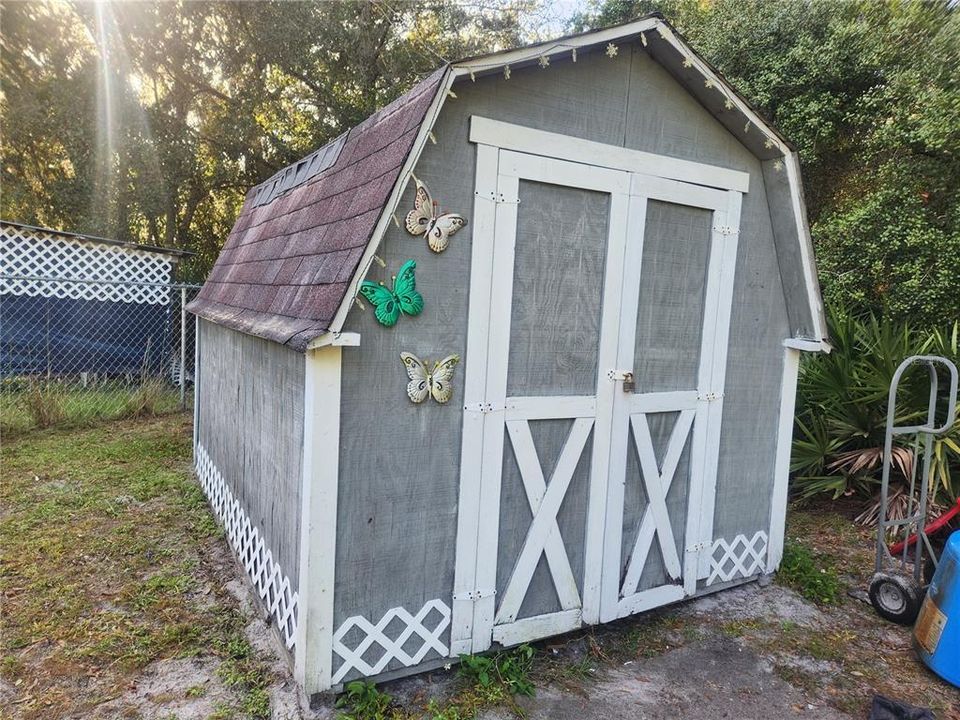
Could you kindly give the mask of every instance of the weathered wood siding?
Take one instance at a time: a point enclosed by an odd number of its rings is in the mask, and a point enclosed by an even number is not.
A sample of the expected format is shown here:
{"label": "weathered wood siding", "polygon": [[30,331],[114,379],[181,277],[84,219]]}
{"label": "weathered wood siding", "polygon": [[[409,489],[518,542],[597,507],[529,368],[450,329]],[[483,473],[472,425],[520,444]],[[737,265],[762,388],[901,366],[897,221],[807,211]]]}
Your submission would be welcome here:
{"label": "weathered wood siding", "polygon": [[[639,48],[624,46],[613,60],[599,53],[581,53],[577,63],[552,60],[549,69],[515,69],[509,81],[499,75],[459,83],[434,129],[437,144],[428,144],[415,172],[427,184],[443,209],[470,216],[474,201],[475,146],[468,142],[469,117],[474,114],[586,139],[746,171],[751,177],[750,191],[744,198],[725,397],[715,536],[729,536],[768,527],[782,360],[781,341],[790,334],[760,162]],[[425,242],[392,225],[379,251],[388,269],[373,265],[369,278],[386,281],[408,257],[417,260],[417,283],[426,300],[421,316],[401,319],[394,329],[378,326],[371,311],[353,311],[345,328],[362,334],[361,347],[344,349],[335,612],[335,628],[351,615],[362,615],[375,624],[388,609],[401,605],[414,613],[429,599],[442,598],[449,605],[453,582],[461,436],[464,364],[456,369],[454,400],[444,407],[429,401],[418,407],[407,400],[400,351],[412,351],[424,359],[465,352],[472,225],[453,237],[444,254],[431,254]],[[542,301],[537,292],[564,279],[557,276],[563,253],[543,259],[542,270],[526,269],[516,288],[536,305]],[[518,527],[529,521],[529,509],[507,488],[502,521]],[[579,301],[561,309],[569,321],[587,329],[597,308]],[[663,362],[650,370],[665,387],[682,381],[666,371],[691,374],[686,364]],[[571,382],[596,370],[585,358],[570,358],[573,365],[555,369]],[[596,242],[604,235],[593,211],[582,210],[586,242]],[[537,350],[518,339],[510,357],[514,365]],[[545,379],[520,366],[515,377],[530,383],[531,395]],[[399,219],[413,204],[412,182],[403,197]],[[681,333],[676,342],[695,342],[692,336],[664,324],[661,333]],[[534,597],[523,613],[553,600]],[[582,566],[582,552],[568,546],[573,562]],[[556,437],[539,437],[535,429],[547,455]],[[565,420],[543,434],[562,434]],[[580,502],[574,484],[567,503]],[[685,309],[677,317],[691,317],[692,309]],[[664,272],[680,272],[667,263]],[[510,392],[521,392],[514,379]],[[646,337],[658,337],[655,327]]]}
{"label": "weathered wood siding", "polygon": [[305,356],[279,344],[240,333],[198,318],[200,329],[201,364],[198,385],[199,420],[198,439],[261,535],[295,591],[298,587],[301,477]]}

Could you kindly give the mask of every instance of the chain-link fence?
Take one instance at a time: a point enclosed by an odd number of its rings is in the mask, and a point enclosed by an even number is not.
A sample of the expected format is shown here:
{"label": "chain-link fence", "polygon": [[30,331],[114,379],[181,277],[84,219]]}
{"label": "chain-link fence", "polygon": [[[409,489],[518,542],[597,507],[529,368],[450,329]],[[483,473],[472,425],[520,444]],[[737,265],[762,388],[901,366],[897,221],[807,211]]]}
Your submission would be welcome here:
{"label": "chain-link fence", "polygon": [[184,310],[200,286],[128,281],[86,280],[0,274],[0,431],[8,436],[34,428],[158,414],[188,409],[193,401],[195,318]]}

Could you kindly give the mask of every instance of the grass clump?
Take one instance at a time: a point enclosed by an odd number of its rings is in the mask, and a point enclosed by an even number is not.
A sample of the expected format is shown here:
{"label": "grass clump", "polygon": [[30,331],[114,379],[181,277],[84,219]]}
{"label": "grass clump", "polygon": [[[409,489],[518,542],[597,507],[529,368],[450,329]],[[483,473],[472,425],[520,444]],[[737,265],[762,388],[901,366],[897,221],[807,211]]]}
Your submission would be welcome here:
{"label": "grass clump", "polygon": [[494,699],[501,699],[517,695],[524,696],[533,696],[535,692],[534,686],[530,679],[535,651],[531,646],[524,644],[512,650],[501,652],[491,656],[471,655],[460,655],[460,675],[473,682],[476,687],[485,691]]}
{"label": "grass clump", "polygon": [[807,599],[821,605],[835,605],[840,603],[843,593],[842,584],[836,572],[832,567],[820,562],[811,550],[805,546],[788,538],[785,544],[778,577],[781,583],[794,589]]}
{"label": "grass clump", "polygon": [[359,680],[350,682],[345,685],[343,694],[337,699],[335,706],[343,711],[339,717],[343,720],[384,720],[396,716],[392,696],[377,689],[374,683],[366,681]]}
{"label": "grass clump", "polygon": [[24,394],[23,401],[29,415],[35,426],[40,429],[51,427],[64,421],[66,414],[63,392],[53,384],[40,382],[31,382],[27,390]]}

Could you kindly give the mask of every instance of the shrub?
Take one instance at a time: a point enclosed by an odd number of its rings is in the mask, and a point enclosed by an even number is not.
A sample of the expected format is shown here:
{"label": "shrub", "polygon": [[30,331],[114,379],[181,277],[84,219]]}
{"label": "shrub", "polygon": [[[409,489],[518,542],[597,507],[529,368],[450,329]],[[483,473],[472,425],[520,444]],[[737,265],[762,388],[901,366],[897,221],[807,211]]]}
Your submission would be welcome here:
{"label": "shrub", "polygon": [[[895,369],[906,356],[921,354],[940,354],[960,363],[958,348],[959,323],[944,331],[928,332],[870,314],[860,317],[846,315],[834,308],[827,315],[833,352],[806,358],[801,366],[791,469],[794,473],[793,492],[803,499],[822,494],[872,497],[879,484],[882,465],[888,393]],[[930,475],[927,479],[933,502],[944,495],[954,498],[960,493],[960,424],[946,435],[935,438]],[[927,373],[918,367],[902,376],[895,418],[896,425],[924,422],[930,389]],[[895,491],[906,485],[915,470],[917,451],[910,436],[895,439],[891,477]],[[942,392],[947,383],[941,380]]]}

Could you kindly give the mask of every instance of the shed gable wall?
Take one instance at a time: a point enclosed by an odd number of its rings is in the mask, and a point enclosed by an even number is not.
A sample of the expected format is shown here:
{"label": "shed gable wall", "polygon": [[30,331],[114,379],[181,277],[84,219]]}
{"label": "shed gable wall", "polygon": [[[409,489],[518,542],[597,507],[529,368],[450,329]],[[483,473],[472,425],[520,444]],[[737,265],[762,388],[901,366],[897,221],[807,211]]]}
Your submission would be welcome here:
{"label": "shed gable wall", "polygon": [[[425,299],[425,311],[416,318],[402,317],[394,328],[378,326],[371,311],[352,311],[344,329],[362,334],[361,347],[344,349],[334,629],[351,616],[362,615],[374,624],[390,609],[401,605],[413,614],[436,597],[449,605],[454,572],[472,224],[467,224],[441,256],[430,252],[425,241],[391,225],[378,251],[388,268],[373,267],[367,278],[387,282],[407,258],[417,260],[417,284]],[[438,143],[427,146],[414,171],[445,210],[472,215],[476,147],[467,141],[471,114],[600,142],[749,172],[751,190],[744,198],[730,340],[716,517],[716,536],[767,527],[775,451],[783,340],[790,334],[760,162],[639,48],[624,45],[614,59],[599,53],[580,53],[577,63],[553,60],[548,68],[515,69],[508,81],[499,74],[457,84],[433,130]],[[406,396],[401,350],[432,360],[456,352],[464,359],[454,378],[454,399],[444,407],[430,401],[414,406]],[[403,194],[398,219],[413,205],[413,182]],[[503,511],[519,514],[530,513],[522,503]],[[399,662],[392,661],[386,670],[399,669]],[[334,657],[335,674],[341,662]]]}

